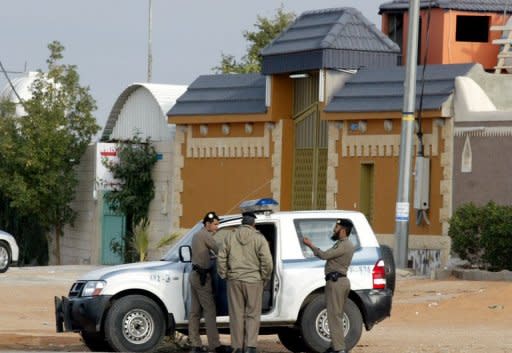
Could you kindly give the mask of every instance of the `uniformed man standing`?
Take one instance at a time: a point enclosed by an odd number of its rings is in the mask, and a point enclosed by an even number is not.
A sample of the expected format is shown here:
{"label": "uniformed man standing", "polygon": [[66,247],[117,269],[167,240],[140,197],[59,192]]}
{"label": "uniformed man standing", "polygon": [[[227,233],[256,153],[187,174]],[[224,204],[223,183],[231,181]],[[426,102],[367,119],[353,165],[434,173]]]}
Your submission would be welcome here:
{"label": "uniformed man standing", "polygon": [[203,222],[204,227],[193,236],[191,247],[192,249],[192,262],[193,270],[190,275],[191,293],[191,307],[189,315],[189,337],[192,347],[192,353],[200,353],[205,351],[202,345],[199,333],[199,324],[202,310],[204,314],[209,350],[218,353],[225,353],[229,351],[228,347],[220,344],[219,335],[216,324],[216,308],[212,286],[212,272],[210,266],[210,262],[211,252],[216,253],[219,251],[213,236],[217,229],[219,224],[219,218],[214,212],[210,212],[205,215]]}
{"label": "uniformed man standing", "polygon": [[331,239],[335,241],[333,247],[325,251],[323,251],[316,247],[309,238],[304,237],[303,242],[313,251],[314,255],[322,259],[327,260],[325,266],[325,274],[326,284],[325,293],[327,312],[327,316],[331,339],[332,343],[330,349],[326,352],[346,353],[343,324],[343,317],[344,305],[350,290],[350,282],[347,276],[347,271],[352,259],[354,251],[354,247],[352,243],[348,238],[353,226],[350,221],[342,219],[337,219]]}
{"label": "uniformed man standing", "polygon": [[218,272],[221,278],[227,279],[228,299],[231,339],[231,346],[235,353],[256,353],[257,340],[259,331],[264,282],[270,280],[273,268],[272,257],[267,241],[264,237],[255,227],[256,214],[246,211],[242,216],[242,225],[234,232],[225,238],[224,244],[218,253],[217,264]]}

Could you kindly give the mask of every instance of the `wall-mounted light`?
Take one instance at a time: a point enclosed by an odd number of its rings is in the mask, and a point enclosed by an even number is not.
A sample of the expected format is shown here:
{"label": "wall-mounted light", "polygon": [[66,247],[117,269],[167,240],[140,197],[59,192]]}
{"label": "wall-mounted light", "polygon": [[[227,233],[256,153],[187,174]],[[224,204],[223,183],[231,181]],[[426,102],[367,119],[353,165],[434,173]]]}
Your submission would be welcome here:
{"label": "wall-mounted light", "polygon": [[245,123],[244,129],[246,134],[250,135],[251,134],[253,133],[253,124],[251,123]]}
{"label": "wall-mounted light", "polygon": [[388,119],[384,120],[384,130],[387,132],[391,132],[393,127],[393,124],[391,119]]}
{"label": "wall-mounted light", "polygon": [[222,129],[221,127],[222,132],[224,135],[228,135],[230,132],[230,125],[228,123],[224,123],[223,125],[222,123]]}
{"label": "wall-mounted light", "polygon": [[445,123],[445,120],[440,118],[434,120],[435,125],[439,127],[443,127]]}
{"label": "wall-mounted light", "polygon": [[205,124],[201,124],[200,127],[200,133],[202,136],[206,136],[208,132],[208,126]]}
{"label": "wall-mounted light", "polygon": [[289,77],[293,79],[308,78],[309,76],[309,74],[305,73],[293,73],[295,74],[290,74]]}

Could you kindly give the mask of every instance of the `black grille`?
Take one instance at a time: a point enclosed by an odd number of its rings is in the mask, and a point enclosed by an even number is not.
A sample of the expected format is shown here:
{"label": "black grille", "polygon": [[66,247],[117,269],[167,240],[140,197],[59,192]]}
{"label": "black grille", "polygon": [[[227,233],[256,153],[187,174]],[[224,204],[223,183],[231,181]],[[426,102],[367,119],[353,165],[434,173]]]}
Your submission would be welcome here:
{"label": "black grille", "polygon": [[86,282],[84,282],[78,281],[73,284],[69,292],[69,297],[76,297],[80,296],[81,293],[84,286],[85,286]]}

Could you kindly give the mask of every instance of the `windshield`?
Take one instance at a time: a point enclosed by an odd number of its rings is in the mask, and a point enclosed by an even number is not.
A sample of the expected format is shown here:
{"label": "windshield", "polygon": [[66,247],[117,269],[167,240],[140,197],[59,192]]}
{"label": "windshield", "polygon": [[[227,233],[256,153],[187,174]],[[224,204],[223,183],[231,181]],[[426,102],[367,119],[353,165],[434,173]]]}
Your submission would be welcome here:
{"label": "windshield", "polygon": [[202,228],[203,226],[202,222],[199,222],[184,235],[180,238],[178,242],[174,244],[162,258],[161,260],[164,261],[179,262],[179,250],[180,246],[185,245],[191,245],[192,236]]}

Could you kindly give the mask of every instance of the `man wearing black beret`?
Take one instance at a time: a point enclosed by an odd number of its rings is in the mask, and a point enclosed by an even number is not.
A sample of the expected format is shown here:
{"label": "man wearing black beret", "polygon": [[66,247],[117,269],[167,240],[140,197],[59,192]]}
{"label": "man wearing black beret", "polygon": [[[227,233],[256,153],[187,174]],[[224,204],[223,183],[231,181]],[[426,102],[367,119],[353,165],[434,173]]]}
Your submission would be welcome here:
{"label": "man wearing black beret", "polygon": [[202,344],[200,337],[199,330],[201,311],[203,312],[206,326],[206,331],[208,340],[209,351],[218,353],[228,353],[230,350],[228,346],[221,345],[218,330],[216,324],[216,308],[212,286],[212,273],[210,265],[211,252],[217,254],[218,248],[213,236],[217,230],[219,225],[219,217],[212,211],[206,214],[203,219],[203,228],[194,235],[191,243],[193,270],[189,278],[191,286],[191,307],[189,315],[189,338],[192,346],[191,353],[202,353],[208,351]]}

